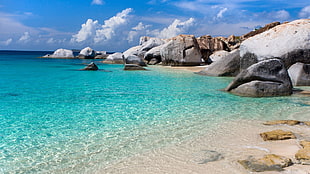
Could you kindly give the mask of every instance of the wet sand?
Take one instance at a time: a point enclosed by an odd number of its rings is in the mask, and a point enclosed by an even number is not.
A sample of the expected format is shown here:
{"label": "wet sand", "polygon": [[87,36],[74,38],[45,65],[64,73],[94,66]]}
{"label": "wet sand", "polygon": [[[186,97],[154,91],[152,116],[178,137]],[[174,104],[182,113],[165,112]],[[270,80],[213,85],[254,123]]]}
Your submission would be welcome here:
{"label": "wet sand", "polygon": [[[237,161],[246,159],[251,155],[255,157],[261,157],[266,154],[275,154],[285,156],[290,158],[294,161],[294,154],[301,148],[298,141],[306,139],[310,141],[310,127],[299,125],[294,126],[282,125],[269,126],[263,125],[261,121],[255,121],[239,120],[230,122],[223,123],[215,128],[210,130],[208,133],[177,144],[172,145],[168,147],[157,149],[122,160],[97,172],[100,173],[137,173],[160,174],[165,173],[174,174],[187,174],[191,173],[202,174],[243,174],[254,173],[243,168]],[[277,141],[263,141],[259,133],[273,130],[280,129],[293,132],[297,135],[297,139]],[[265,174],[283,173],[288,174],[306,174],[310,173],[310,166],[295,164],[293,166],[287,167],[284,171],[280,172],[271,171],[267,172],[259,172]],[[209,152],[217,152],[221,157],[216,161],[208,162],[203,160],[210,158]]]}

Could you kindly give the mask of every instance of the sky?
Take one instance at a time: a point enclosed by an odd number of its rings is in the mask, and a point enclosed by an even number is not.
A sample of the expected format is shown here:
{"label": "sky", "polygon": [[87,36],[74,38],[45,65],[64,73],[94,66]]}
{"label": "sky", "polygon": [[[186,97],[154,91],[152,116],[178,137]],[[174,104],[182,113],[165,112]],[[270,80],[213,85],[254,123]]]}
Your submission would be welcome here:
{"label": "sky", "polygon": [[139,44],[139,38],[142,36],[148,36],[162,38],[170,38],[182,34],[192,34],[198,37],[203,35],[220,36],[226,37],[233,34],[238,36],[246,33],[254,29],[275,21],[284,22],[304,18],[310,18],[310,1],[304,0],[223,0],[219,1],[211,0],[131,0],[132,1],[124,0],[0,0],[0,50],[55,50],[59,48],[72,49],[82,49],[88,46],[98,51],[124,51],[131,47]]}

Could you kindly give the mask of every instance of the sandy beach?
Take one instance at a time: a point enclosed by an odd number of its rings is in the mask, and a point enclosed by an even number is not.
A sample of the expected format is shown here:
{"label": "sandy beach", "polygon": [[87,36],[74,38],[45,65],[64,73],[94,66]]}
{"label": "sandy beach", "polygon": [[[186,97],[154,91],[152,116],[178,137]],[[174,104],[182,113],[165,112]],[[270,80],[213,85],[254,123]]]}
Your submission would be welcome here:
{"label": "sandy beach", "polygon": [[[310,127],[303,125],[292,126],[284,125],[265,126],[262,121],[255,121],[237,120],[223,123],[205,134],[172,146],[158,149],[122,160],[99,171],[98,173],[146,173],[153,174],[166,173],[185,174],[192,173],[201,174],[205,173],[216,174],[242,174],[253,173],[244,168],[236,161],[246,159],[250,156],[261,157],[266,154],[275,154],[291,158],[295,162],[294,157],[295,153],[300,149],[299,141],[305,139],[310,139]],[[297,135],[297,139],[277,141],[264,141],[259,135],[259,133],[273,130],[280,129],[293,132]],[[259,173],[268,174],[280,173],[291,174],[306,174],[310,173],[310,166],[295,164],[281,172],[271,171]],[[217,161],[209,162],[203,161],[209,152],[221,154]]]}

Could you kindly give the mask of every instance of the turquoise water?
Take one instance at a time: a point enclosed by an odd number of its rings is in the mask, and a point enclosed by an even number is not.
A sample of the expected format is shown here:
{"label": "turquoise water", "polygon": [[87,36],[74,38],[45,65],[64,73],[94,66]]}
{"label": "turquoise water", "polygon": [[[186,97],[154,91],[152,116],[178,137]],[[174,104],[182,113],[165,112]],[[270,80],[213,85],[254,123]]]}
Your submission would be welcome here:
{"label": "turquoise water", "polygon": [[0,52],[0,173],[90,173],[116,161],[152,149],[165,146],[185,140],[207,132],[209,128],[226,120],[246,119],[255,120],[286,119],[297,119],[306,120],[310,109],[310,99],[306,97],[293,96],[289,97],[263,98],[247,98],[235,96],[218,90],[225,88],[232,79],[201,76],[188,72],[156,67],[149,67],[149,71],[138,71],[130,72],[122,70],[122,65],[108,65],[97,62],[100,69],[104,69],[111,72],[102,71],[88,72],[79,70],[91,61],[85,60],[51,59],[40,59],[35,57],[45,55],[41,52]]}

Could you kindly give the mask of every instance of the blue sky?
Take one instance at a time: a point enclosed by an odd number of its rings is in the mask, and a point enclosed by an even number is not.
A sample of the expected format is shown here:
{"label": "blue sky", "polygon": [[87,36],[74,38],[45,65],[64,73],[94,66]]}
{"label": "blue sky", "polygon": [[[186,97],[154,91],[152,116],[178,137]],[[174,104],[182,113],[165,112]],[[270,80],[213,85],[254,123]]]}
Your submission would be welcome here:
{"label": "blue sky", "polygon": [[113,0],[0,0],[0,50],[6,50],[10,49],[19,50],[55,50],[59,48],[76,49],[80,49],[89,46],[96,50],[117,51],[123,51],[132,46],[138,45],[140,36],[148,36],[164,38],[169,38],[181,34],[192,34],[198,36],[209,34],[213,36],[217,36],[242,35],[254,29],[255,27],[262,26],[268,23],[276,21],[284,22],[302,18],[310,18],[310,2],[305,0],[296,0],[292,1],[284,0],[223,0],[219,1],[209,0],[133,0],[129,1]]}

